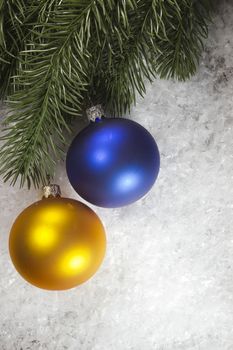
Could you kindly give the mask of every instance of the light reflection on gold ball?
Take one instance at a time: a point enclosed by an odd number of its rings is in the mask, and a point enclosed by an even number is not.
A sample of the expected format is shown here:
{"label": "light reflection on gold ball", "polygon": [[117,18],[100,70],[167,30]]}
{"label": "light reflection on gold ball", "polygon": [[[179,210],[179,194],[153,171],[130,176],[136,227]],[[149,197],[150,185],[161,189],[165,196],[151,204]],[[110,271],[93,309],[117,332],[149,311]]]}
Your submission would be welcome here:
{"label": "light reflection on gold ball", "polygon": [[86,205],[78,201],[67,198],[48,198],[35,203],[24,210],[17,218],[13,225],[10,233],[9,244],[10,255],[16,269],[22,277],[32,284],[40,288],[51,290],[65,290],[76,286],[86,281],[96,272],[104,257],[106,246],[106,241],[104,228],[98,216]]}

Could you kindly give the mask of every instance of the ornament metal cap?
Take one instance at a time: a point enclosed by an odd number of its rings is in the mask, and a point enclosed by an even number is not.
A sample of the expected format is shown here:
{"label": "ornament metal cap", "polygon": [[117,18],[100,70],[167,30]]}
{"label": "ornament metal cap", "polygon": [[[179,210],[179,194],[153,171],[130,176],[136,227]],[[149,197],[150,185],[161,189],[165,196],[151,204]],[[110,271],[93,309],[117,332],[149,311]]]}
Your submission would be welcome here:
{"label": "ornament metal cap", "polygon": [[91,107],[86,110],[86,113],[89,121],[95,122],[97,118],[102,119],[100,118],[104,116],[104,110],[102,106],[103,105],[97,104],[99,105],[93,106]]}
{"label": "ornament metal cap", "polygon": [[60,186],[56,184],[50,184],[43,187],[43,198],[48,198],[53,197],[58,198],[56,197],[61,197],[61,193]]}

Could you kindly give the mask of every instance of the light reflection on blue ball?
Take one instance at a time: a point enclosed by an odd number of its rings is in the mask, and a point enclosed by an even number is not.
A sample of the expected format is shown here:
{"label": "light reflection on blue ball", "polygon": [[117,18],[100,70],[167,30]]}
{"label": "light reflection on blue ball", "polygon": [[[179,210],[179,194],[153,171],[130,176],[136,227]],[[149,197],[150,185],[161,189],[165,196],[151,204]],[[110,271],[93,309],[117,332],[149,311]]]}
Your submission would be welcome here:
{"label": "light reflection on blue ball", "polygon": [[102,149],[98,149],[93,152],[93,161],[100,165],[103,164],[105,164],[108,160],[108,152],[106,150]]}
{"label": "light reflection on blue ball", "polygon": [[134,202],[145,195],[153,185],[158,175],[160,163],[160,158],[158,148],[153,138],[149,132],[139,124],[130,120],[121,118],[103,119],[97,123],[92,123],[80,132],[73,141],[68,151],[66,160],[67,174],[71,184],[78,194],[90,203],[103,207],[120,207]]}
{"label": "light reflection on blue ball", "polygon": [[122,193],[123,194],[135,189],[140,183],[141,178],[137,172],[132,170],[131,171],[127,171],[117,176],[116,175],[116,180],[114,186],[116,189],[116,191],[118,191]]}

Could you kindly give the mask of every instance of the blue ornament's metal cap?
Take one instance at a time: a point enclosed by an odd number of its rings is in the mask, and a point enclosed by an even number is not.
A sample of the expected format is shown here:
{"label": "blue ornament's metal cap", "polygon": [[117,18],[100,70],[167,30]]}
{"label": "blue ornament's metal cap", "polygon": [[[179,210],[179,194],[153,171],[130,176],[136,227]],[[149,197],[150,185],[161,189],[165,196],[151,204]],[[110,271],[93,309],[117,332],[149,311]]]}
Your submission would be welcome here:
{"label": "blue ornament's metal cap", "polygon": [[86,113],[89,121],[96,122],[100,121],[101,119],[104,115],[104,111],[103,107],[99,104],[100,105],[93,106],[86,110]]}

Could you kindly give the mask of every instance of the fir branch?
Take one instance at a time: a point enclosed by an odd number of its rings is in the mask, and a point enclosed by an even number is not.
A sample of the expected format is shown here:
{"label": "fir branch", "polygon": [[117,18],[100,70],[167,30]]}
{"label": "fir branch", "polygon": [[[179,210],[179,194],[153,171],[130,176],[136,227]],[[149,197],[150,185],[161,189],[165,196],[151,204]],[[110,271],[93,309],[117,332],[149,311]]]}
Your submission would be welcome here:
{"label": "fir branch", "polygon": [[0,59],[1,63],[0,70],[0,98],[4,98],[8,95],[15,91],[15,83],[14,76],[17,75],[18,69],[21,63],[20,60],[20,52],[27,50],[27,43],[29,39],[32,43],[34,39],[33,29],[32,29],[35,23],[41,23],[46,22],[45,13],[50,13],[54,8],[58,2],[57,0],[48,1],[46,0],[41,0],[38,4],[38,0],[2,0],[2,7],[0,7],[0,26],[0,38],[2,38],[2,45],[0,42]]}
{"label": "fir branch", "polygon": [[[112,42],[116,45],[109,50],[109,42],[102,51],[102,57],[97,60],[101,63],[97,68],[97,73],[93,79],[98,101],[106,105],[112,113],[121,114],[130,109],[131,104],[135,103],[136,96],[136,92],[143,96],[145,93],[145,79],[151,81],[157,74],[162,78],[176,78],[180,80],[185,80],[195,73],[203,46],[203,41],[206,37],[208,33],[208,29],[207,25],[210,20],[210,11],[212,8],[211,2],[207,0],[196,1],[188,0],[183,0],[179,2],[173,1],[154,0],[142,1],[138,0],[134,11],[127,9],[125,14],[128,25],[127,30],[121,26],[119,22],[116,25],[117,30],[114,34],[114,28],[112,28],[112,33],[111,44]],[[121,45],[116,46],[119,29],[121,27]],[[105,91],[99,94],[98,91]]]}
{"label": "fir branch", "polygon": [[27,21],[27,12],[29,1],[11,0],[7,1],[3,0],[0,9],[0,59],[1,63],[0,68],[0,97],[3,98],[14,90],[14,82],[12,76],[17,73],[17,68],[20,63],[18,58],[20,50],[23,50],[25,47],[25,38],[29,30],[28,26],[26,25]]}
{"label": "fir branch", "polygon": [[157,73],[161,78],[175,78],[179,80],[184,80],[188,79],[195,74],[199,61],[200,56],[203,49],[203,40],[207,38],[208,32],[208,25],[210,21],[210,12],[212,8],[212,3],[208,0],[184,0],[176,4],[176,6],[168,2],[166,7],[166,11],[163,11],[162,21],[165,27],[166,35],[163,35],[163,31],[159,33],[157,43],[159,49],[159,53],[156,58],[154,66]]}
{"label": "fir branch", "polygon": [[[70,116],[80,116],[82,110],[87,104],[101,102],[114,114],[121,114],[130,109],[131,104],[135,102],[136,94],[145,95],[145,79],[151,81],[157,74],[161,77],[184,79],[189,78],[195,72],[207,32],[211,6],[210,0],[169,0],[137,0],[123,1],[81,0],[77,1],[69,0],[12,0],[6,1],[0,0],[0,75],[0,83],[3,91],[9,93],[8,104],[11,112],[5,122],[6,126],[3,137],[5,144],[0,152],[1,172],[5,181],[10,180],[13,185],[19,177],[21,186],[26,182],[29,188],[32,183],[37,187],[46,181],[48,175],[52,176],[56,160],[61,158],[63,146],[65,142],[64,129],[68,129],[70,122]],[[5,27],[10,27],[7,33]]]}
{"label": "fir branch", "polygon": [[26,180],[29,188],[32,181],[35,187],[41,183],[45,183],[47,175],[53,175],[54,159],[60,157],[60,144],[64,142],[62,127],[67,125],[63,117],[64,112],[75,115],[79,113],[82,100],[81,91],[85,90],[86,80],[86,62],[88,58],[87,54],[83,48],[83,44],[77,34],[76,27],[82,18],[83,9],[82,7],[79,16],[72,11],[72,21],[66,10],[60,12],[52,11],[51,16],[43,26],[39,24],[34,28],[34,42],[27,42],[27,50],[21,53],[21,68],[16,79],[16,92],[9,98],[10,115],[6,122],[7,126],[4,138],[6,141],[0,153],[2,164],[1,171],[4,175],[4,180],[11,179],[13,185],[20,176],[22,187]]}
{"label": "fir branch", "polygon": [[[122,40],[121,44],[114,48],[114,57],[110,59],[105,57],[109,55],[109,51],[107,47],[100,62],[104,63],[109,61],[108,69],[105,73],[103,67],[99,70],[104,73],[95,78],[96,82],[105,90],[105,94],[102,94],[104,100],[103,102],[113,114],[121,114],[130,109],[131,104],[135,103],[137,91],[142,97],[145,93],[145,79],[151,81],[155,76],[153,69],[154,56],[157,51],[157,47],[153,39],[156,34],[161,24],[156,11],[157,1],[138,1],[137,6],[134,7],[134,11],[125,8],[125,16],[129,16],[127,18],[128,27],[120,29],[126,31],[122,35]],[[118,31],[115,32],[113,27],[113,36],[118,37]],[[119,23],[116,27],[118,29]],[[116,39],[112,41],[117,42]]]}

